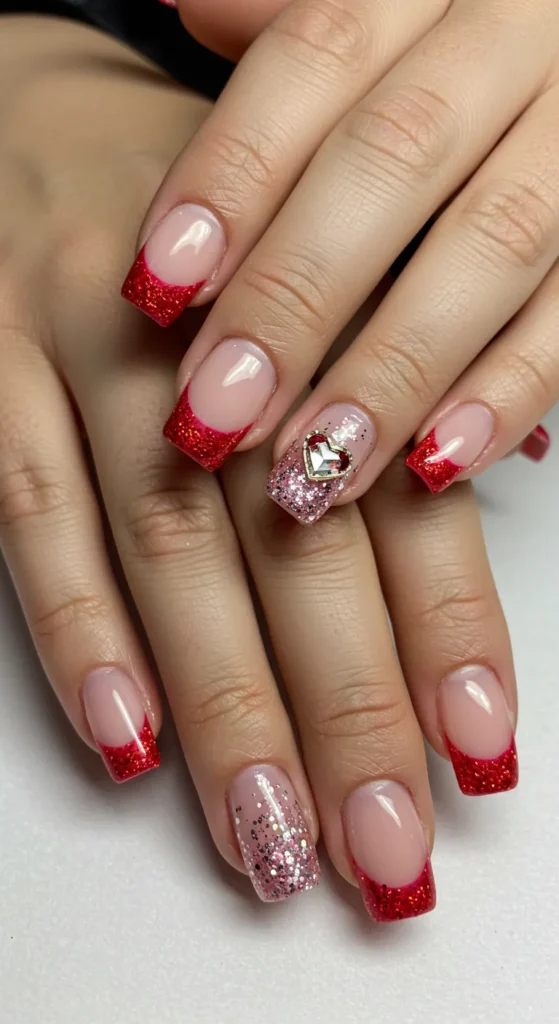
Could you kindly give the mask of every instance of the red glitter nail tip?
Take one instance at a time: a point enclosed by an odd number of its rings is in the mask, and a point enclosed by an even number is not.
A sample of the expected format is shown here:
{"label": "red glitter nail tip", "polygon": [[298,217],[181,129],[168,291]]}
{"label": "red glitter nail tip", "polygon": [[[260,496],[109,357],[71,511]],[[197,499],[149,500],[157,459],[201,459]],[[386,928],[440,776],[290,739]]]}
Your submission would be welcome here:
{"label": "red glitter nail tip", "polygon": [[381,884],[367,876],[355,861],[353,865],[365,906],[369,914],[375,921],[384,923],[416,917],[434,910],[436,903],[436,889],[430,860],[428,857],[424,867],[418,878],[407,886],[393,887]]}
{"label": "red glitter nail tip", "polygon": [[454,746],[449,739],[445,737],[447,747],[460,789],[465,795],[474,796],[480,796],[509,791],[517,786],[519,774],[517,753],[515,741],[513,736],[509,748],[498,757],[493,759],[478,759],[470,757]]}
{"label": "red glitter nail tip", "polygon": [[419,475],[432,493],[436,494],[448,487],[460,473],[464,472],[464,467],[457,465],[449,459],[431,462],[427,461],[440,451],[435,438],[434,428],[411,453],[406,460],[406,465]]}
{"label": "red glitter nail tip", "polygon": [[535,462],[541,461],[547,453],[551,444],[551,439],[549,434],[545,428],[540,424],[526,437],[520,446],[520,452],[526,457]]}
{"label": "red glitter nail tip", "polygon": [[211,428],[198,419],[193,412],[188,399],[188,386],[182,394],[163,430],[164,437],[208,471],[214,471],[220,468],[248,432],[252,424],[236,431],[227,433]]}
{"label": "red glitter nail tip", "polygon": [[203,280],[190,286],[170,285],[161,280],[149,270],[145,257],[145,248],[142,248],[122,287],[121,295],[149,316],[164,328],[171,325],[188,306],[206,282]]}
{"label": "red glitter nail tip", "polygon": [[157,745],[149,720],[146,714],[142,728],[135,740],[118,747],[97,744],[109,773],[115,782],[120,783],[127,781],[160,766],[160,755]]}

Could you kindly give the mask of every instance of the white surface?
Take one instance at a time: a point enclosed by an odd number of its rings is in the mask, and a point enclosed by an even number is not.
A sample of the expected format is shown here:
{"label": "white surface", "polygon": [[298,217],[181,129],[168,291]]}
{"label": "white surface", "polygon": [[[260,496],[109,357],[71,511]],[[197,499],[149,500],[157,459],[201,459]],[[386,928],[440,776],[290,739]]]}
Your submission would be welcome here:
{"label": "white surface", "polygon": [[559,745],[559,546],[557,524],[559,501],[559,412],[547,421],[556,439],[555,450],[540,467],[519,459],[496,467],[480,485],[488,545],[513,636],[522,700],[519,740],[521,783],[515,794],[481,800],[461,798],[449,767],[433,757],[432,778],[439,825],[434,860],[439,899],[438,911],[416,922],[375,928],[368,923],[355,892],[328,871],[321,889],[280,906],[265,907],[253,898],[247,882],[224,866],[212,849],[168,726],[165,732],[163,769],[126,787],[115,787],[104,775],[101,765],[70,733],[38,669],[7,578],[0,577],[1,700],[0,705],[0,1021],[5,1024],[305,1024],[374,1022],[378,1024],[550,1024],[559,1020],[559,835],[557,749]]}

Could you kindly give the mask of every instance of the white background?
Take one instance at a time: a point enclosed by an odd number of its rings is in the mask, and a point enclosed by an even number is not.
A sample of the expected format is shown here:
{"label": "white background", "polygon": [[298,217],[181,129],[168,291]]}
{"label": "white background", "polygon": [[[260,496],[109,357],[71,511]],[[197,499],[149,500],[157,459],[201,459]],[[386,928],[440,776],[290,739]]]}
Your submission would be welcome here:
{"label": "white background", "polygon": [[279,906],[259,905],[246,880],[225,867],[212,849],[168,723],[163,738],[164,768],[121,788],[109,782],[99,761],[73,737],[46,685],[30,645],[7,576],[0,574],[0,1019],[3,1024],[317,1024],[374,1024],[551,1024],[559,1021],[559,780],[557,749],[559,745],[559,409],[547,422],[556,439],[555,449],[539,467],[517,458],[493,469],[479,486],[489,550],[512,633],[522,700],[518,739],[522,782],[514,794],[475,800],[460,796],[449,767],[433,756],[430,762],[438,825],[434,862],[439,901],[436,912],[407,925],[371,926],[356,893],[327,869],[320,889]]}

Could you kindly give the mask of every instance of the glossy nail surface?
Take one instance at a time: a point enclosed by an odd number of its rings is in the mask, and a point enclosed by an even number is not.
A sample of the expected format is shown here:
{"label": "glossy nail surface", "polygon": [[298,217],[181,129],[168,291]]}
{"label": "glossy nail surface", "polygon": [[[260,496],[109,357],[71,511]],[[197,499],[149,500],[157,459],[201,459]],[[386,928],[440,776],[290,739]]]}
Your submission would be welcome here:
{"label": "glossy nail surface", "polygon": [[217,269],[225,251],[225,234],[219,221],[208,209],[194,204],[183,204],[173,209],[155,228],[141,250],[123,285],[122,295],[162,326],[168,326],[181,314]]}
{"label": "glossy nail surface", "polygon": [[85,679],[83,687],[83,699],[86,716],[92,733],[111,777],[117,782],[124,782],[159,766],[160,756],[148,716],[138,692],[132,681],[126,674],[116,667],[94,669]]}
{"label": "glossy nail surface", "polygon": [[343,810],[346,838],[363,899],[369,913],[376,921],[387,922],[418,916],[434,909],[436,900],[435,887],[428,850],[423,829],[412,799],[407,789],[399,783],[389,780],[371,782],[360,787],[347,798]]}
{"label": "glossy nail surface", "polygon": [[369,416],[358,407],[343,402],[327,406],[301,438],[292,443],[268,476],[267,495],[303,525],[310,525],[322,517],[352,480],[374,447],[376,439],[375,427]]}
{"label": "glossy nail surface", "polygon": [[537,462],[542,460],[548,452],[551,445],[551,437],[545,428],[540,424],[534,428],[521,444],[519,450],[526,457],[532,461]]}
{"label": "glossy nail surface", "polygon": [[283,900],[294,894],[311,889],[319,883],[320,872],[316,849],[289,779],[284,772],[272,765],[255,765],[243,770],[234,780],[228,792],[229,808],[241,854],[257,895],[265,902],[274,902]]}
{"label": "glossy nail surface", "polygon": [[459,668],[442,682],[438,692],[438,711],[447,746],[460,788],[466,795],[485,795],[514,789],[518,781],[518,761],[511,717],[502,687],[492,671],[480,664]]}
{"label": "glossy nail surface", "polygon": [[264,351],[252,342],[242,339],[228,339],[213,349],[196,371],[181,396],[164,428],[164,436],[188,456],[210,471],[218,469],[237,446],[261,414],[276,386],[275,368]]}
{"label": "glossy nail surface", "polygon": [[467,403],[453,408],[408,456],[406,464],[419,475],[432,493],[438,493],[451,484],[455,478],[474,464],[481,455],[491,440],[495,431],[495,422],[492,414],[486,406],[478,403]]}

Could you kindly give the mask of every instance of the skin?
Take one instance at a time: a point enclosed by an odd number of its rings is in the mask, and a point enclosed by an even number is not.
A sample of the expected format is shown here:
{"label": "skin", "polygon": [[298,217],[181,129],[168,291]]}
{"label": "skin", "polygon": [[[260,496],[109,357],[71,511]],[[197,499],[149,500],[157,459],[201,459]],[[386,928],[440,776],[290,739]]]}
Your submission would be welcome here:
{"label": "skin", "polygon": [[[380,777],[401,781],[411,792],[431,847],[435,828],[421,733],[445,757],[434,698],[441,679],[464,661],[490,663],[501,680],[511,710],[516,714],[515,679],[507,630],[485,554],[475,499],[468,483],[435,501],[415,485],[397,458],[362,504],[336,509],[311,532],[300,529],[262,496],[274,439],[228,463],[221,482],[181,456],[161,438],[161,423],[173,400],[175,371],[187,330],[195,331],[203,315],[194,313],[180,329],[164,333],[121,300],[114,285],[130,257],[138,215],[159,184],[187,129],[193,135],[211,110],[206,102],[183,92],[120,44],[81,25],[49,19],[4,17],[0,37],[0,181],[0,241],[4,259],[0,308],[0,541],[45,671],[76,732],[93,747],[81,699],[81,683],[91,670],[116,664],[135,680],[156,732],[162,720],[158,687],[111,563],[106,538],[110,534],[174,716],[180,740],[218,850],[240,871],[242,864],[226,811],[225,790],[239,770],[265,759],[288,772],[315,836],[321,826],[332,861],[343,876],[354,883],[342,832],[341,804],[358,784]],[[246,578],[243,556],[258,592],[300,734],[304,764],[266,654]],[[333,652],[321,647],[326,611],[338,638]],[[397,653],[386,623],[385,599],[396,631]]]}
{"label": "skin", "polygon": [[228,18],[220,5],[180,0],[181,18],[202,41],[236,57],[259,30],[208,122],[171,169],[142,226],[142,237],[185,196],[212,207],[226,226],[230,247],[214,279],[197,301],[218,298],[203,328],[186,355],[178,375],[179,392],[208,352],[227,335],[247,335],[269,350],[280,382],[255,430],[240,443],[241,450],[262,442],[278,425],[336,337],[397,256],[429,219],[444,210],[388,296],[311,396],[280,430],[273,453],[277,459],[326,405],[343,399],[363,406],[375,423],[379,445],[339,503],[361,496],[411,435],[419,440],[457,404],[478,403],[489,409],[495,422],[492,439],[467,476],[481,471],[516,447],[554,403],[559,392],[558,319],[559,196],[557,106],[559,95],[559,23],[556,0],[432,0],[410,5],[397,0],[297,0],[280,10],[250,3]]}

